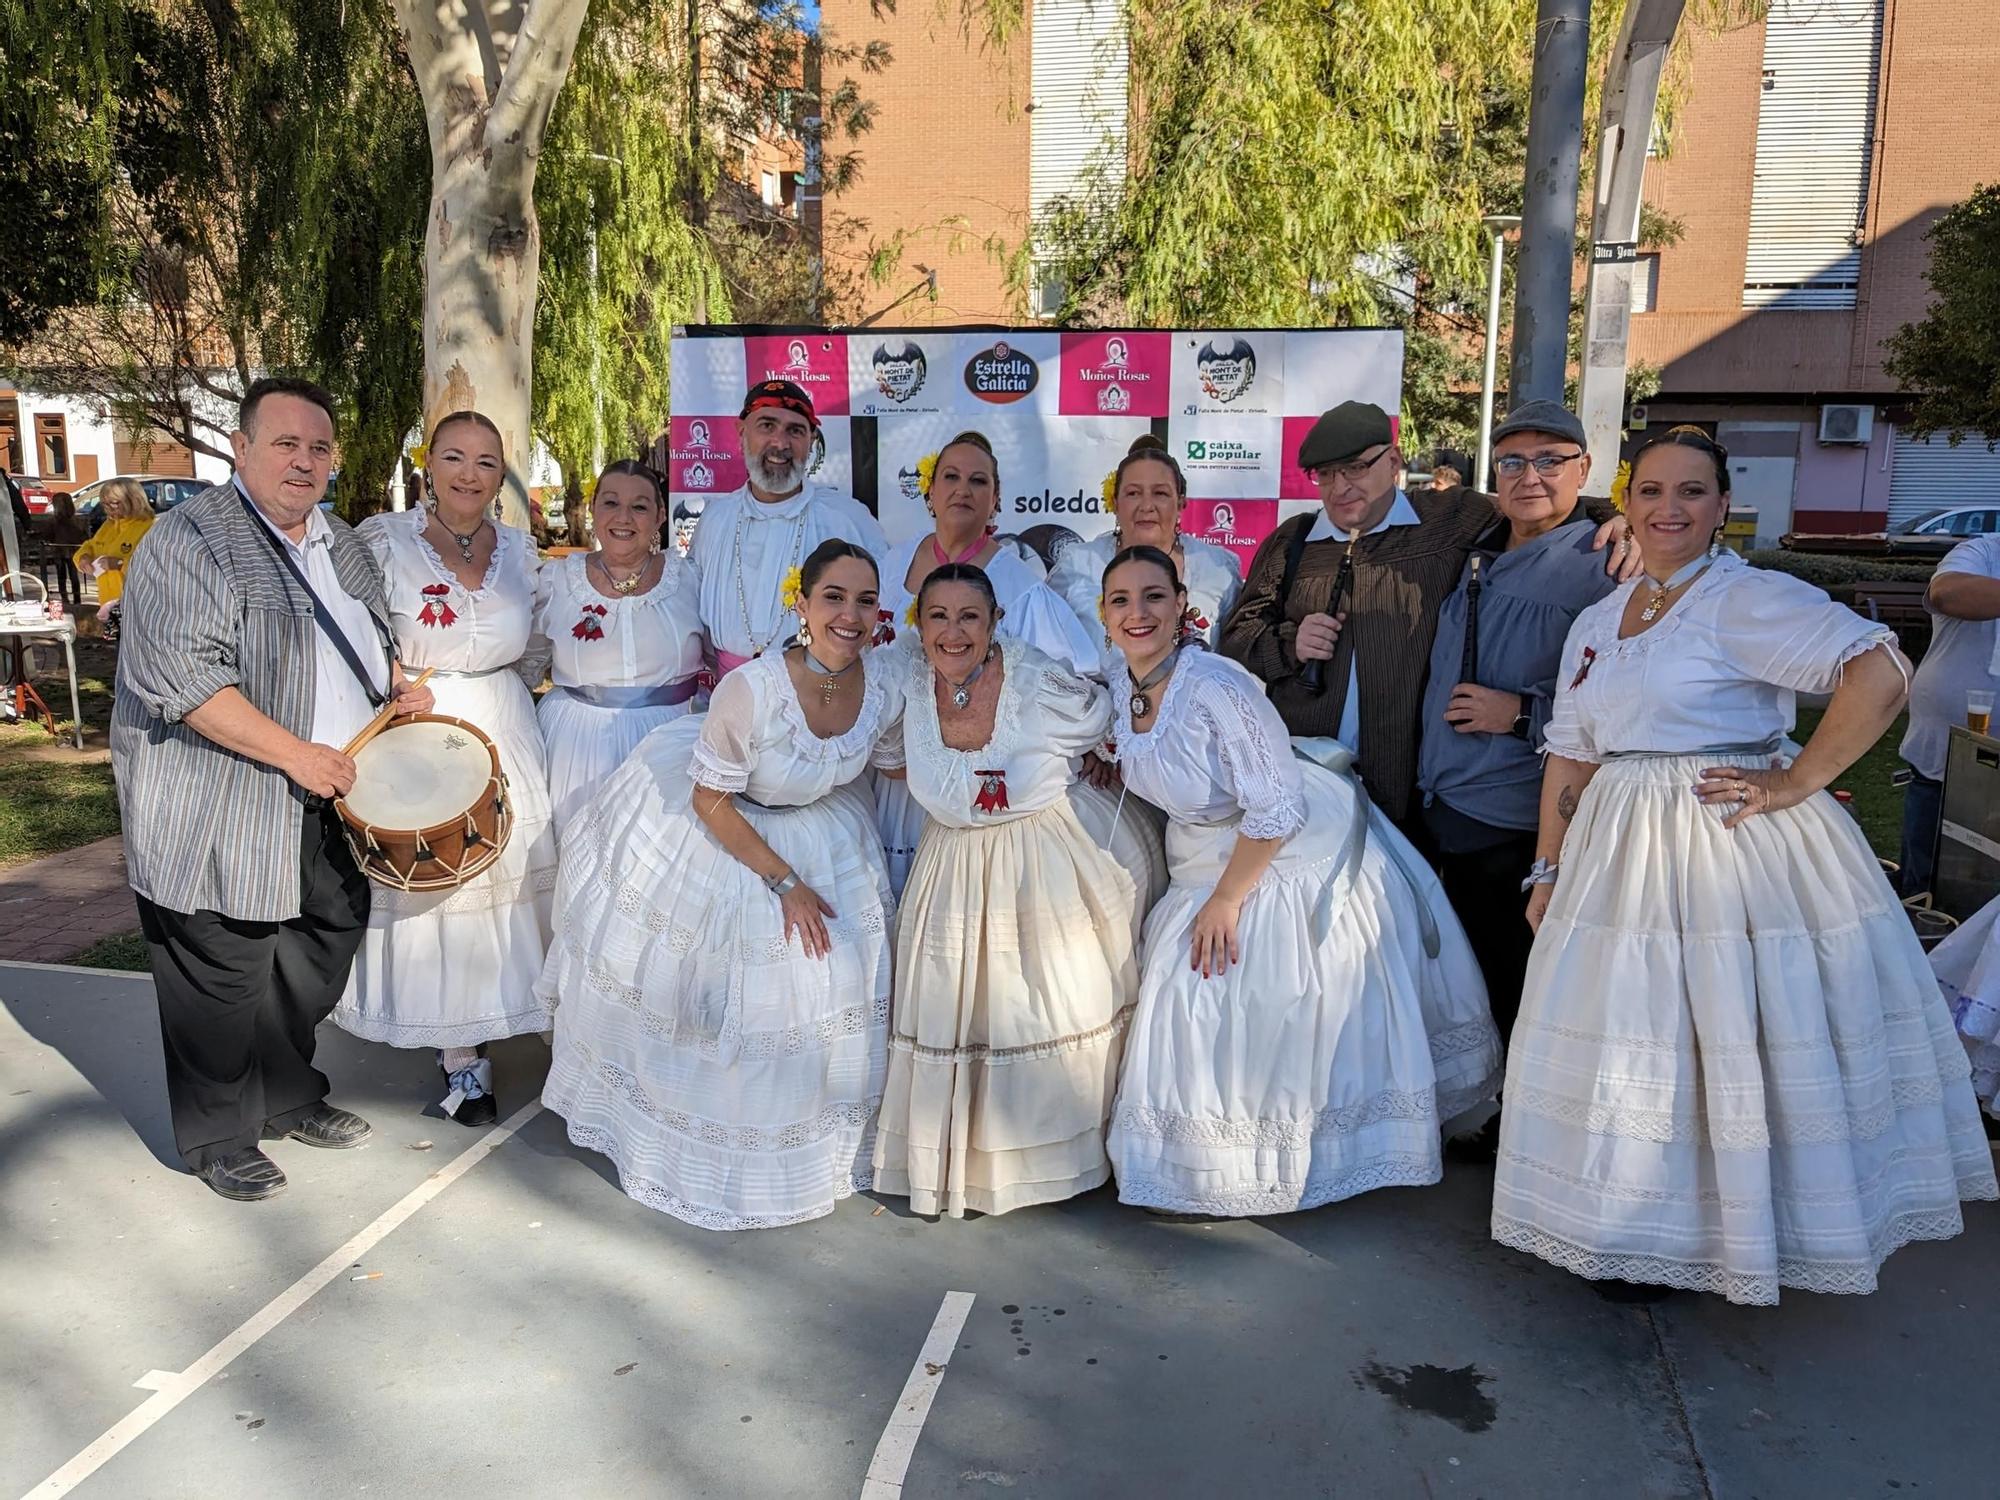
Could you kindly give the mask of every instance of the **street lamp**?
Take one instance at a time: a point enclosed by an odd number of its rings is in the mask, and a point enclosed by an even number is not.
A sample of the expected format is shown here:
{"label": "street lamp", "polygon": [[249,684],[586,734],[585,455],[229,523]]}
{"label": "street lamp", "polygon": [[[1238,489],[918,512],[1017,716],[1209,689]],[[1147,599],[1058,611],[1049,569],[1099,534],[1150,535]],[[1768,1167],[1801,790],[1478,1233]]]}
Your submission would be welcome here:
{"label": "street lamp", "polygon": [[1497,365],[1497,342],[1500,314],[1503,272],[1504,238],[1507,232],[1518,228],[1522,222],[1520,216],[1490,215],[1481,219],[1490,236],[1491,251],[1480,422],[1474,488],[1482,492],[1487,489],[1490,471]]}

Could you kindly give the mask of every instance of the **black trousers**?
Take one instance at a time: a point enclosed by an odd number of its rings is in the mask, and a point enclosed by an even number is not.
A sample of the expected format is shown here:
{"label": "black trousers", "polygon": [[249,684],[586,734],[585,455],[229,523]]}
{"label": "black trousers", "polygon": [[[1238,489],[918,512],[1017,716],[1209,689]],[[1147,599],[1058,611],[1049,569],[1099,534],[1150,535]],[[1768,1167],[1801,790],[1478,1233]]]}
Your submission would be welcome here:
{"label": "black trousers", "polygon": [[137,898],[155,981],[170,1106],[178,1148],[192,1170],[258,1142],[266,1132],[282,1134],[323,1100],[330,1084],[313,1063],[317,1026],[338,1004],[369,917],[369,889],[342,837],[338,816],[327,806],[307,810],[300,852],[301,909],[298,917],[282,922],[243,921],[212,911],[178,913]]}
{"label": "black trousers", "polygon": [[1443,887],[1466,932],[1487,986],[1492,1013],[1504,1045],[1509,1037],[1520,1007],[1525,974],[1534,936],[1525,918],[1527,896],[1520,887],[1535,859],[1537,834],[1529,831],[1507,831],[1506,841],[1471,852],[1438,854],[1437,865]]}

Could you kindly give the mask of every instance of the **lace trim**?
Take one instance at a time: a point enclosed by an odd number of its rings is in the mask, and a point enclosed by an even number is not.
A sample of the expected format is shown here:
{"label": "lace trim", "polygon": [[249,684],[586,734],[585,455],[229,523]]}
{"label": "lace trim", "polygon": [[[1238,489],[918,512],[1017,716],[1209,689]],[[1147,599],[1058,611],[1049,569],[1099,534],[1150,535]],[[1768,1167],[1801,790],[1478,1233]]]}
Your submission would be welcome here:
{"label": "lace trim", "polygon": [[932,665],[920,650],[907,659],[904,689],[904,759],[919,758],[931,771],[931,780],[940,785],[949,784],[949,768],[955,760],[972,755],[1002,766],[1015,752],[1024,727],[1023,699],[1035,674],[1021,659],[1022,643],[1010,636],[996,636],[994,642],[1002,658],[1003,680],[995,711],[993,727],[985,746],[963,751],[944,744],[938,717]]}
{"label": "lace trim", "polygon": [[655,1101],[636,1077],[601,1059],[596,1064],[597,1075],[614,1092],[642,1114],[675,1135],[717,1149],[749,1154],[775,1154],[817,1145],[847,1130],[865,1128],[877,1113],[880,1098],[827,1104],[812,1118],[770,1128],[711,1120]]}
{"label": "lace trim", "polygon": [[1437,1123],[1438,1113],[1434,1090],[1386,1090],[1358,1103],[1315,1112],[1299,1119],[1192,1117],[1143,1106],[1122,1105],[1116,1113],[1118,1130],[1179,1145],[1288,1150],[1306,1150],[1316,1142],[1348,1134],[1388,1121]]}
{"label": "lace trim", "polygon": [[403,1022],[357,1008],[344,1001],[331,1016],[341,1029],[356,1037],[401,1048],[436,1048],[469,1047],[518,1035],[541,1032],[549,1028],[548,1012],[538,1003],[527,1009],[448,1022]]}
{"label": "lace trim", "polygon": [[[1830,1034],[1788,1042],[1720,1042],[1702,1038],[1697,1049],[1704,1059],[1743,1058],[1800,1053],[1811,1054],[1832,1050],[1844,1058],[1865,1057],[1881,1050],[1893,1050],[1889,1033],[1915,1024],[1927,1037],[1926,1012],[1920,1010],[1884,1011],[1883,1026],[1861,1038],[1844,1040]],[[1602,1050],[1629,1051],[1664,1055],[1696,1050],[1694,1045],[1677,1038],[1600,1033],[1536,1020],[1526,1028],[1538,1035],[1547,1035],[1570,1041],[1603,1046]]]}
{"label": "lace trim", "polygon": [[1490,1020],[1482,1019],[1465,1023],[1428,1036],[1429,1050],[1435,1064],[1466,1054],[1491,1049],[1497,1052],[1499,1043],[1497,1028]]}
{"label": "lace trim", "polygon": [[[618,1172],[621,1189],[636,1201],[696,1227],[718,1231],[756,1230],[787,1227],[831,1215],[840,1202],[872,1186],[872,1169],[858,1165],[844,1180],[835,1183],[832,1202],[793,1214],[781,1216],[743,1216],[690,1203],[658,1183],[635,1174],[627,1167],[623,1145],[601,1128],[567,1125],[568,1139],[576,1145],[607,1157]],[[563,1113],[564,1104],[553,1098],[546,1101],[558,1114]]]}
{"label": "lace trim", "polygon": [[1311,1209],[1383,1187],[1432,1185],[1442,1179],[1442,1164],[1436,1154],[1424,1155],[1394,1155],[1326,1174],[1310,1173],[1300,1185],[1258,1184],[1195,1194],[1188,1193],[1182,1184],[1150,1175],[1118,1176],[1118,1195],[1121,1203],[1170,1211],[1230,1217],[1256,1217]]}
{"label": "lace trim", "polygon": [[[1128,701],[1116,702],[1116,741],[1121,762],[1159,757],[1159,746],[1176,737],[1159,734],[1174,714],[1182,681],[1194,682],[1191,713],[1215,743],[1234,785],[1230,790],[1242,813],[1237,832],[1249,838],[1290,838],[1305,826],[1307,816],[1298,772],[1287,741],[1281,762],[1266,734],[1258,706],[1231,675],[1238,668],[1203,653],[1184,653],[1163,694],[1152,729],[1139,736],[1132,729]],[[1223,698],[1228,720],[1207,695],[1218,694]],[[1260,797],[1257,807],[1247,806],[1246,795]]]}
{"label": "lace trim", "polygon": [[493,520],[496,536],[496,543],[480,585],[475,589],[466,589],[462,582],[452,573],[424,534],[431,512],[421,506],[404,513],[410,518],[404,523],[410,535],[438,578],[469,597],[477,598],[490,592],[496,583],[505,557],[518,540],[524,540],[526,534],[497,520]]}
{"label": "lace trim", "polygon": [[[1727,1212],[1769,1213],[1775,1204],[1801,1208],[1833,1207],[1867,1201],[1881,1192],[1888,1180],[1913,1164],[1953,1164],[1955,1159],[1948,1143],[1939,1142],[1932,1145],[1903,1147],[1891,1152],[1874,1172],[1855,1180],[1855,1185],[1817,1190],[1777,1189],[1752,1197],[1726,1197],[1714,1189],[1681,1189],[1650,1186],[1606,1178],[1587,1178],[1512,1150],[1501,1151],[1499,1160],[1509,1168],[1547,1178],[1593,1197],[1631,1203],[1715,1207]],[[1972,1196],[1961,1190],[1960,1198]],[[1955,1166],[1950,1175],[1957,1180]]]}
{"label": "lace trim", "polygon": [[1126,1031],[1136,1007],[1129,1005],[1120,1010],[1105,1024],[1085,1032],[1039,1042],[997,1049],[984,1044],[974,1044],[953,1048],[925,1047],[900,1033],[892,1033],[889,1044],[892,1051],[909,1055],[926,1062],[996,1065],[1043,1059],[1094,1048]]}
{"label": "lace trim", "polygon": [[1780,1287],[1823,1293],[1859,1295],[1875,1292],[1879,1267],[1896,1250],[1917,1241],[1950,1239],[1963,1231],[1962,1214],[1956,1205],[1947,1209],[1914,1211],[1896,1215],[1871,1235],[1870,1260],[1864,1264],[1779,1255],[1775,1275],[1734,1270],[1716,1262],[1684,1261],[1654,1255],[1593,1250],[1496,1211],[1492,1218],[1492,1236],[1498,1243],[1531,1254],[1589,1280],[1624,1280],[1717,1294],[1736,1304],[1777,1305]]}
{"label": "lace trim", "polygon": [[738,671],[762,670],[776,679],[771,685],[776,714],[788,731],[787,753],[800,760],[812,762],[838,761],[854,757],[865,759],[881,732],[885,717],[884,706],[889,697],[886,678],[889,668],[878,669],[864,651],[860,667],[863,677],[863,698],[853,726],[832,738],[822,738],[810,728],[781,650],[773,650],[749,663]]}
{"label": "lace trim", "polygon": [[1790,1112],[1775,1137],[1766,1116],[1723,1121],[1688,1111],[1655,1110],[1573,1099],[1547,1090],[1519,1084],[1510,1085],[1507,1092],[1508,1106],[1587,1132],[1664,1144],[1705,1143],[1719,1150],[1761,1150],[1775,1144],[1804,1145],[1873,1140],[1886,1133],[1905,1110],[1942,1101],[1942,1084],[1936,1076],[1891,1080],[1889,1103],[1831,1111]]}
{"label": "lace trim", "polygon": [[532,867],[515,883],[488,882],[485,872],[468,884],[455,888],[440,901],[438,892],[406,892],[391,886],[371,883],[372,910],[392,915],[453,915],[503,908],[531,902],[557,888],[560,871],[554,862],[544,866]]}

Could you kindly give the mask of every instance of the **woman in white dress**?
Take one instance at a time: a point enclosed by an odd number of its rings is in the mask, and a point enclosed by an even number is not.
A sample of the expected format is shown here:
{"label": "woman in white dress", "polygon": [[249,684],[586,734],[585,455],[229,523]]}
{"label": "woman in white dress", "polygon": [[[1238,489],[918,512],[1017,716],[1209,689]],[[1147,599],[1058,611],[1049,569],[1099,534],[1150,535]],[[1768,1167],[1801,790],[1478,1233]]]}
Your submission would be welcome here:
{"label": "woman in white dress", "polygon": [[1136,440],[1109,479],[1107,507],[1115,516],[1111,531],[1072,546],[1058,558],[1050,576],[1050,586],[1061,595],[1088,630],[1097,635],[1103,572],[1115,555],[1128,546],[1151,546],[1172,557],[1189,594],[1184,633],[1212,649],[1217,645],[1225,619],[1242,591],[1242,564],[1232,550],[1181,533],[1181,519],[1187,496],[1186,480],[1176,460],[1160,440],[1146,433]]}
{"label": "woman in white dress", "polygon": [[[1539,848],[1528,915],[1538,931],[1509,1055],[1492,1218],[1494,1238],[1598,1282],[1613,1300],[1647,1300],[1673,1287],[1712,1292],[1738,1303],[1776,1304],[1781,1287],[1850,1294],[1874,1290],[1880,1263],[1901,1244],[1957,1234],[1961,1200],[1997,1194],[1961,1048],[1925,956],[1859,827],[1823,789],[1882,734],[1904,699],[1907,669],[1891,635],[1797,579],[1748,567],[1716,540],[1728,509],[1728,456],[1698,429],[1675,429],[1635,454],[1626,504],[1647,571],[1580,615],[1568,636],[1548,741]],[[1834,694],[1819,728],[1803,751],[1788,744],[1795,692]]]}
{"label": "woman in white dress", "polygon": [[[921,655],[911,617],[918,588],[937,568],[953,562],[978,566],[986,574],[997,602],[999,635],[1024,641],[1078,675],[1100,674],[1102,627],[1087,628],[1048,586],[1040,563],[1029,552],[996,536],[1000,499],[997,459],[985,435],[970,430],[953,437],[936,455],[920,463],[920,478],[935,530],[894,547],[884,565],[883,611],[902,633],[896,639],[902,650]],[[1131,798],[1121,807],[1115,791],[1077,779],[1067,793],[1089,834],[1132,874],[1140,894],[1136,915],[1139,920],[1166,884],[1161,823],[1156,813]],[[924,825],[924,810],[903,784],[877,782],[878,815],[893,887],[900,895]]]}
{"label": "woman in white dress", "polygon": [[928,814],[899,914],[891,1060],[875,1150],[877,1190],[908,1197],[919,1214],[997,1213],[1067,1198],[1102,1184],[1110,1174],[1102,1137],[1116,1084],[1120,1042],[1136,993],[1134,882],[1084,831],[1066,795],[1078,757],[1103,739],[1111,717],[1105,691],[1022,641],[995,638],[998,604],[984,572],[960,562],[938,568],[923,582],[917,608],[923,655],[907,659],[903,737],[909,788]]}
{"label": "woman in white dress", "polygon": [[1187,600],[1171,559],[1154,548],[1121,552],[1103,581],[1109,635],[1124,655],[1115,737],[1125,785],[1167,812],[1171,886],[1145,923],[1139,1007],[1130,1031],[1109,1144],[1121,1200],[1157,1210],[1217,1216],[1268,1215],[1313,1207],[1383,1186],[1432,1184],[1442,1176],[1441,1125],[1494,1095],[1501,1055],[1477,963],[1435,877],[1364,796],[1356,779],[1297,757],[1259,682],[1237,662],[1178,643]]}
{"label": "woman in white dress", "polygon": [[432,434],[425,470],[430,508],[374,515],[358,529],[382,568],[400,658],[410,672],[429,667],[438,715],[463,719],[480,728],[497,746],[513,812],[512,835],[498,859],[476,878],[452,890],[408,893],[376,884],[366,935],[334,1020],[356,1036],[404,1047],[436,1047],[450,1087],[441,1108],[463,1125],[490,1124],[498,1115],[484,1043],[546,1027],[533,989],[545,955],[557,859],[542,746],[526,676],[540,677],[539,661],[526,668],[539,560],[528,533],[492,519],[492,506],[506,474],[500,435],[489,419],[469,410],[442,418]]}
{"label": "woman in white dress", "polygon": [[554,688],[542,698],[539,714],[557,830],[560,835],[601,782],[651,730],[689,712],[702,678],[704,643],[694,571],[684,558],[659,543],[666,513],[658,475],[637,460],[623,460],[606,467],[592,494],[591,515],[597,550],[549,562],[540,573],[534,632],[550,654]]}
{"label": "woman in white dress", "polygon": [[820,1217],[870,1180],[873,1119],[881,1097],[889,1010],[892,904],[863,771],[895,757],[883,743],[901,707],[891,673],[864,652],[877,621],[877,571],[864,549],[833,538],[805,558],[796,587],[802,627],[794,645],[750,660],[721,680],[707,712],[655,729],[604,784],[567,835],[554,942],[540,988],[553,1015],[554,1049],[543,1102],[566,1119],[571,1141],[610,1157],[628,1196],[691,1224],[714,1229],[770,1228]]}
{"label": "woman in white dress", "polygon": [[1995,897],[1932,951],[1931,963],[1970,1059],[1975,1095],[1996,1121],[2000,1121],[2000,897]]}

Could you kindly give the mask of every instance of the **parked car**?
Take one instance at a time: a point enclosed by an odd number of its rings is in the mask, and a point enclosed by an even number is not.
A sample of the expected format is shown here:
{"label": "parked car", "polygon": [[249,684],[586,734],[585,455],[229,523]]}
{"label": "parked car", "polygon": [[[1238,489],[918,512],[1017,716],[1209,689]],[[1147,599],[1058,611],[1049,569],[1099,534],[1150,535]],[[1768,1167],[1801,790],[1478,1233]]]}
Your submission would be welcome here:
{"label": "parked car", "polygon": [[1892,534],[1898,538],[1923,537],[1948,537],[1957,539],[2000,532],[2000,505],[1973,505],[1937,510],[1918,517]]}
{"label": "parked car", "polygon": [[[209,481],[183,476],[126,475],[114,477],[135,480],[145,492],[156,514],[161,514],[212,486]],[[102,492],[112,479],[103,479],[82,487],[73,494],[77,513],[93,533],[101,525],[103,517]]]}
{"label": "parked car", "polygon": [[12,475],[12,479],[31,516],[41,516],[49,514],[51,509],[50,490],[39,480],[29,476]]}

